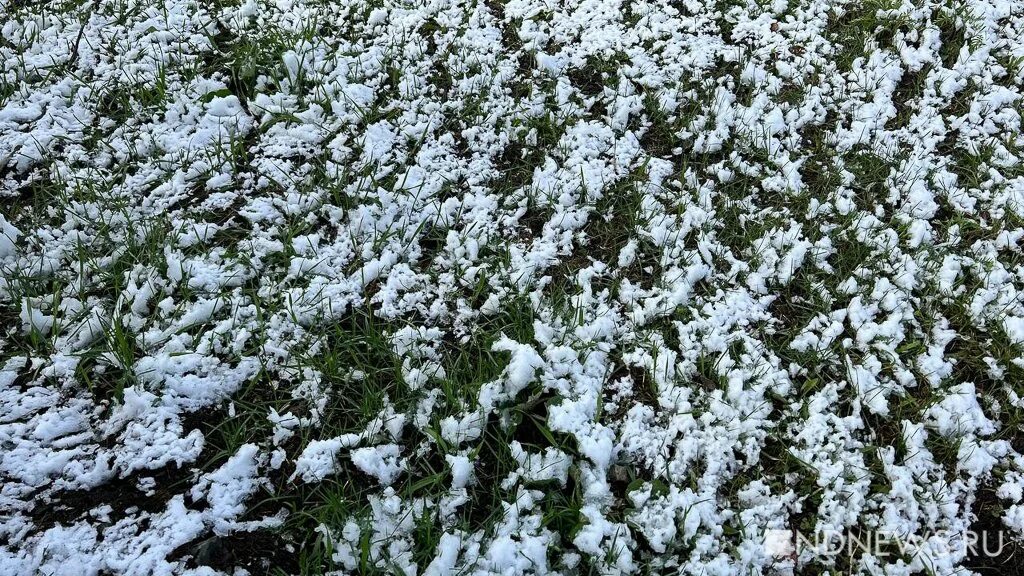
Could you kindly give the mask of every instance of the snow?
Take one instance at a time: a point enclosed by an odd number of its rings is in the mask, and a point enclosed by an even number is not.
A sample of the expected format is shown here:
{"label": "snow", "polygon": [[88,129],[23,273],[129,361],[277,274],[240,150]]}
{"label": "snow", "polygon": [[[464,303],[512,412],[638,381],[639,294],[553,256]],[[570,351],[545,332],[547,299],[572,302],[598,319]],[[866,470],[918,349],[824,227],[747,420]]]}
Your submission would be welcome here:
{"label": "snow", "polygon": [[527,482],[542,482],[553,480],[563,487],[565,486],[572,460],[567,454],[555,448],[548,448],[541,454],[532,454],[525,451],[519,442],[513,441],[510,446],[512,457],[519,463],[519,468],[514,472],[502,483],[512,486],[521,479]]}
{"label": "snow", "polygon": [[351,451],[351,460],[360,471],[377,479],[382,486],[390,486],[395,480],[406,468],[405,460],[400,458],[401,447],[395,444],[387,444],[378,446],[361,448]]}
{"label": "snow", "polygon": [[13,225],[2,215],[0,215],[0,258],[6,258],[14,255],[16,251],[16,244],[19,238],[22,234],[20,230]]}
{"label": "snow", "polygon": [[[911,557],[850,557],[850,572],[963,574],[965,553],[956,539],[981,511],[981,491],[995,485],[1003,524],[1024,539],[1024,458],[1014,449],[1024,367],[1024,179],[1021,175],[1021,2],[891,3],[883,8],[808,1],[732,4],[666,1],[324,2],[248,0],[230,5],[144,0],[125,11],[107,3],[7,3],[0,7],[0,323],[0,574],[244,574],[258,565],[205,567],[193,550],[205,541],[280,528],[288,549],[259,551],[269,558],[293,557],[316,544],[332,551],[324,569],[422,574],[754,574],[835,568],[810,551],[775,565],[763,530],[853,531],[869,527],[922,538]],[[315,532],[285,519],[294,508],[325,510]]]}
{"label": "snow", "polygon": [[1003,318],[1003,326],[1007,335],[1014,344],[1024,344],[1024,317],[1007,316]]}
{"label": "snow", "polygon": [[357,444],[360,436],[353,434],[343,436],[326,440],[314,440],[308,443],[296,460],[294,473],[292,477],[300,476],[306,482],[319,482],[336,470],[336,454],[344,448],[348,448]]}

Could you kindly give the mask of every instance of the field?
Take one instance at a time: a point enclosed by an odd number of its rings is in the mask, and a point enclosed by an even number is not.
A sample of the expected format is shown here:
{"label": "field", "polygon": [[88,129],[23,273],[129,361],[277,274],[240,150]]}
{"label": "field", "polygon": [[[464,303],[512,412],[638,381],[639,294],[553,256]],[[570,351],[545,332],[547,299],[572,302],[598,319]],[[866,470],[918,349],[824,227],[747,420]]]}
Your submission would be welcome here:
{"label": "field", "polygon": [[[0,0],[0,576],[391,574],[405,575],[630,574],[1012,574],[1024,567],[1024,98],[1024,2],[1017,0],[572,0],[66,0]],[[837,553],[798,543],[822,534],[830,542],[886,537],[883,545]],[[979,533],[1006,539],[995,553],[971,545]]]}

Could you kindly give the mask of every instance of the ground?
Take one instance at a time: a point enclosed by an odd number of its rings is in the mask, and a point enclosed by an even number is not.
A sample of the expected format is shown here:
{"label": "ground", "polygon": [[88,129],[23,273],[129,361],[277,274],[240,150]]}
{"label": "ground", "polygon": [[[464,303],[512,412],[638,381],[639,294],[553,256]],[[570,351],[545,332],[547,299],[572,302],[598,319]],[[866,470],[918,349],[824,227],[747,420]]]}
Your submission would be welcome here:
{"label": "ground", "polygon": [[[1024,527],[1024,144],[1021,140],[1024,4],[1018,1],[512,0],[0,1],[0,575],[486,574],[1008,574],[1019,569]],[[887,536],[884,546],[835,553],[800,541],[822,535],[829,541]],[[970,545],[981,534],[1006,540],[995,553]]]}

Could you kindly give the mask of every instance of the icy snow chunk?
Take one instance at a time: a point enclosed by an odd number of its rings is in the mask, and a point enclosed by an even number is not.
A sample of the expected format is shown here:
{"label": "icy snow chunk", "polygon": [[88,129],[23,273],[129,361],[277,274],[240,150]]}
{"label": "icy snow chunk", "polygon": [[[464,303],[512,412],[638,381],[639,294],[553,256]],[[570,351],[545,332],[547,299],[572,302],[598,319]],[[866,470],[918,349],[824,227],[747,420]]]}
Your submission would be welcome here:
{"label": "icy snow chunk", "polygon": [[473,464],[466,455],[453,455],[449,454],[444,457],[450,466],[452,477],[452,489],[458,489],[466,487],[473,480]]}
{"label": "icy snow chunk", "polygon": [[939,206],[934,200],[934,195],[927,185],[927,182],[923,179],[916,179],[910,185],[907,195],[907,201],[901,205],[901,210],[905,211],[913,217],[925,220],[929,220],[937,213]]}
{"label": "icy snow chunk", "polygon": [[630,239],[620,250],[617,260],[617,265],[622,268],[630,266],[636,260],[637,242],[635,239]]}
{"label": "icy snow chunk", "polygon": [[381,121],[367,127],[363,142],[363,161],[367,163],[376,163],[390,157],[398,136],[387,121]]}
{"label": "icy snow chunk", "polygon": [[401,447],[396,444],[386,444],[377,446],[360,448],[352,451],[350,458],[359,470],[376,478],[382,486],[391,485],[394,481],[406,468],[406,462],[404,458],[400,459]]}
{"label": "icy snow chunk", "polygon": [[480,405],[486,410],[490,410],[501,402],[507,401],[513,398],[536,378],[536,371],[544,366],[544,360],[533,347],[515,341],[502,334],[498,341],[493,344],[492,350],[498,352],[511,352],[512,356],[504,371],[502,380],[482,386],[479,395]]}
{"label": "icy snow chunk", "polygon": [[969,381],[952,386],[940,402],[929,407],[926,413],[930,426],[944,436],[956,436],[980,434],[987,435],[995,433],[996,428],[993,422],[986,417],[979,403],[974,384]]}
{"label": "icy snow chunk", "polygon": [[483,428],[486,418],[482,413],[476,411],[464,415],[458,419],[452,416],[447,417],[441,421],[441,435],[444,440],[455,446],[459,446],[463,443],[479,438],[483,432]]}
{"label": "icy snow chunk", "polygon": [[258,488],[258,462],[259,448],[253,444],[245,444],[218,469],[203,476],[191,490],[193,501],[205,497],[208,507],[203,516],[213,524],[214,531],[221,535],[226,535],[233,524],[229,522],[246,511],[245,501]]}
{"label": "icy snow chunk", "polygon": [[22,328],[24,333],[27,334],[35,330],[44,335],[48,334],[53,326],[55,321],[54,316],[45,314],[30,301],[30,299],[26,298],[22,302],[20,317],[22,321]]}
{"label": "icy snow chunk", "polygon": [[559,55],[551,55],[539,50],[536,54],[536,60],[539,68],[554,77],[560,76],[563,71],[569,64],[568,60],[565,56]]}
{"label": "icy snow chunk", "polygon": [[273,425],[273,431],[272,442],[275,446],[279,446],[283,442],[294,435],[294,430],[299,426],[300,422],[299,418],[290,412],[283,414],[279,414],[275,408],[271,407],[268,415],[268,419]]}
{"label": "icy snow chunk", "polygon": [[367,108],[371,105],[375,98],[375,92],[372,88],[363,84],[354,83],[352,84],[346,84],[341,91],[346,100],[355,106],[357,109],[362,110]]}
{"label": "icy snow chunk", "polygon": [[974,477],[982,477],[990,472],[1010,450],[1008,442],[1004,441],[981,441],[973,436],[966,436],[960,443],[957,455],[957,469],[964,471]]}
{"label": "icy snow chunk", "polygon": [[17,240],[21,235],[21,231],[6,220],[7,219],[0,213],[0,258],[4,258],[15,255],[15,248]]}
{"label": "icy snow chunk", "polygon": [[1002,519],[1004,524],[1016,532],[1018,536],[1024,535],[1024,505],[1015,504],[1006,508]]}
{"label": "icy snow chunk", "polygon": [[[200,430],[191,430],[186,434],[177,412],[165,406],[146,407],[142,413],[128,424],[118,438],[121,447],[116,450],[112,466],[123,478],[136,470],[147,469],[158,469],[172,462],[179,466],[196,461],[204,445],[204,436]],[[126,405],[129,394],[135,393],[125,389]]]}
{"label": "icy snow chunk", "polygon": [[1006,333],[1010,340],[1015,344],[1024,344],[1024,317],[1008,315],[1003,320],[1003,326]]}
{"label": "icy snow chunk", "polygon": [[947,255],[944,259],[941,267],[938,273],[939,290],[944,294],[949,295],[953,295],[953,287],[961,270],[961,263],[959,258],[954,255]]}
{"label": "icy snow chunk", "polygon": [[861,399],[871,413],[887,415],[889,411],[887,396],[891,391],[891,387],[886,382],[884,378],[880,378],[881,364],[874,356],[870,356],[861,364],[855,364],[847,360],[850,380],[858,392]]}
{"label": "icy snow chunk", "polygon": [[401,439],[403,430],[407,419],[406,415],[395,411],[394,406],[385,397],[385,405],[380,414],[370,421],[366,426],[364,431],[361,435],[362,438],[371,439],[376,439],[386,433],[387,436],[390,440],[397,441]]}
{"label": "icy snow chunk", "polygon": [[519,468],[507,482],[510,488],[516,476],[521,476],[526,482],[540,482],[554,480],[558,482],[561,486],[565,485],[572,459],[569,455],[556,448],[550,447],[546,448],[544,452],[538,454],[526,452],[518,441],[513,441],[510,447],[512,455],[519,464]]}
{"label": "icy snow chunk", "polygon": [[224,227],[214,223],[204,222],[191,222],[178,234],[176,242],[180,247],[188,247],[207,242],[219,231]]}
{"label": "icy snow chunk", "polygon": [[312,483],[321,481],[336,470],[338,452],[345,448],[351,448],[359,443],[361,437],[357,434],[347,434],[326,440],[316,440],[310,441],[296,460],[296,466],[291,478],[301,477],[304,482]]}

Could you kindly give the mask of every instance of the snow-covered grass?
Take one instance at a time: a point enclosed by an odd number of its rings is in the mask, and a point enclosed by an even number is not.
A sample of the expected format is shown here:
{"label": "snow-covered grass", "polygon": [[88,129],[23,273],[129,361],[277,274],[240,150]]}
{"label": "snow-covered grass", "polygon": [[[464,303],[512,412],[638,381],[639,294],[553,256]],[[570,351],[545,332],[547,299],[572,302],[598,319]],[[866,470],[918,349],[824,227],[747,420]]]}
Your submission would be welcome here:
{"label": "snow-covered grass", "polygon": [[[1015,539],[998,559],[969,554],[963,534],[984,529],[1024,539],[1024,167],[1020,140],[1024,67],[1024,3],[999,0],[738,1],[695,2],[629,0],[391,1],[0,0],[0,574],[575,574],[970,573],[1021,551]],[[768,530],[896,535],[908,544],[897,553],[775,555],[762,544]]]}

